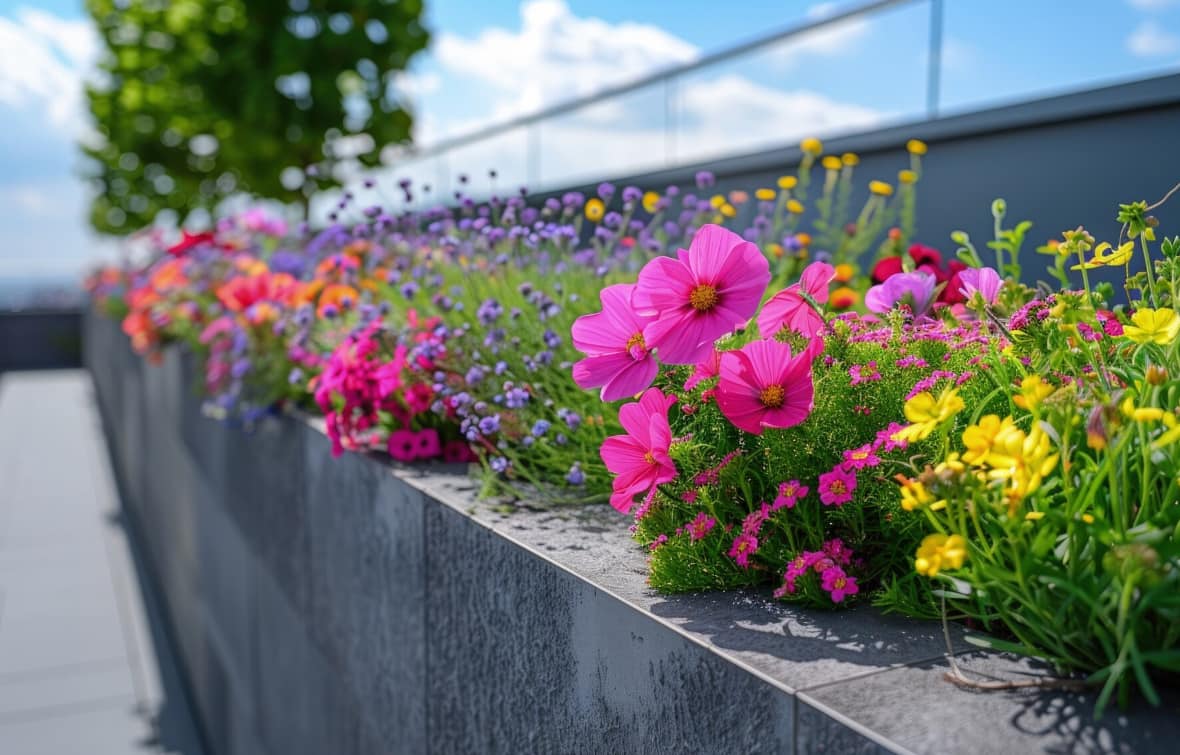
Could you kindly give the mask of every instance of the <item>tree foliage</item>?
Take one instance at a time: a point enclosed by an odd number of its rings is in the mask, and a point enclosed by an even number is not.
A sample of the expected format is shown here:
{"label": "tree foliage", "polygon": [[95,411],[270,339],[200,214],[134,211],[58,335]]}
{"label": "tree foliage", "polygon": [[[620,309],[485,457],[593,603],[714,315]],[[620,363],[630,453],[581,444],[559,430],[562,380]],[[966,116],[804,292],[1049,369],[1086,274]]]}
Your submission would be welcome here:
{"label": "tree foliage", "polygon": [[[288,202],[304,201],[312,190],[337,183],[331,166],[344,159],[375,165],[382,145],[409,140],[411,116],[398,94],[397,78],[413,55],[425,47],[430,37],[420,22],[423,0],[86,0],[106,48],[97,79],[86,90],[97,136],[82,147],[96,192],[90,222],[99,231],[118,235],[150,223],[161,210],[172,210],[182,218],[196,208],[210,208],[226,196],[241,192]],[[322,166],[313,179],[302,174],[305,166]]]}

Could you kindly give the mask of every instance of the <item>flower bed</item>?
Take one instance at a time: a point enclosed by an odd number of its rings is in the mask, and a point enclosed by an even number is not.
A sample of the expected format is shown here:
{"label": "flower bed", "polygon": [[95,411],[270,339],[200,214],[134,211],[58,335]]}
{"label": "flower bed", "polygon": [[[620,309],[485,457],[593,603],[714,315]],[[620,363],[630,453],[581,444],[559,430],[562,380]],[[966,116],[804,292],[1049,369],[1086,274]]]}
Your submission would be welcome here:
{"label": "flower bed", "polygon": [[[1075,684],[1095,685],[1101,709],[1116,695],[1125,706],[1136,691],[1152,703],[1180,665],[1176,546],[1178,318],[1173,309],[1180,240],[1159,238],[1147,202],[1123,205],[1114,242],[1100,244],[1081,228],[1043,246],[1054,287],[1027,287],[1027,222],[1007,229],[1003,202],[993,204],[996,231],[987,266],[972,240],[958,233],[952,260],[915,242],[913,209],[926,145],[911,141],[895,186],[872,180],[864,203],[852,212],[856,155],[822,156],[822,144],[807,139],[798,171],[769,188],[709,197],[602,185],[591,199],[572,194],[531,207],[525,194],[480,206],[460,196],[458,208],[392,214],[378,207],[339,209],[355,222],[293,237],[256,214],[225,222],[214,235],[185,237],[142,274],[103,273],[94,287],[140,350],[150,355],[171,340],[185,340],[201,354],[211,413],[249,423],[276,406],[316,407],[324,416],[333,451],[380,449],[403,461],[436,458],[479,461],[484,494],[560,502],[606,501],[634,517],[634,537],[649,551],[650,584],[669,592],[771,585],[779,599],[828,608],[862,601],[912,616],[961,620],[990,633],[976,642],[1048,659]],[[1089,281],[1098,268],[1124,268],[1122,291]],[[712,177],[702,173],[697,188],[707,193]],[[961,685],[988,686],[960,674]]]}

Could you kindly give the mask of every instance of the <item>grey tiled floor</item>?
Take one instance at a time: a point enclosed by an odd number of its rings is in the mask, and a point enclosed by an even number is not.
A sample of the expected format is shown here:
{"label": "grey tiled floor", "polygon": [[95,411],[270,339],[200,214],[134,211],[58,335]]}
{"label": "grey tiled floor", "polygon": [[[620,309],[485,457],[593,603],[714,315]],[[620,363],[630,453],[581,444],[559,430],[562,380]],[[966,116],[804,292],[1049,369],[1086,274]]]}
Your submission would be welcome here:
{"label": "grey tiled floor", "polygon": [[144,753],[161,752],[201,755],[199,739],[150,595],[142,591],[134,557],[123,524],[88,374],[79,370],[0,374],[0,753],[7,755],[48,755]]}

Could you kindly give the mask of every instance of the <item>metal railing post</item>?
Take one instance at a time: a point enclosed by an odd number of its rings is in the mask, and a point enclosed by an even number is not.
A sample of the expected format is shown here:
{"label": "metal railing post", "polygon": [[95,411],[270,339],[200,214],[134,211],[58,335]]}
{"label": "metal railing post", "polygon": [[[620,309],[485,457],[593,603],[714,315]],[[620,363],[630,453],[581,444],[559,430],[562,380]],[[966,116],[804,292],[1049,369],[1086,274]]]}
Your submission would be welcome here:
{"label": "metal railing post", "polygon": [[937,117],[940,102],[941,66],[943,30],[943,0],[930,0],[930,18],[926,107],[928,119]]}

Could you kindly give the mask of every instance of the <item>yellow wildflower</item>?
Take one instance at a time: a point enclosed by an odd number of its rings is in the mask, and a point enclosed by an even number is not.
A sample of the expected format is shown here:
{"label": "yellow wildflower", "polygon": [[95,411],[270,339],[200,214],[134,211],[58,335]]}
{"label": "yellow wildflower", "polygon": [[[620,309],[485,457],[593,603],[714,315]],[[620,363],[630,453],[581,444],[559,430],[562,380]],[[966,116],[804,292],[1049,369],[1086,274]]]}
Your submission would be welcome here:
{"label": "yellow wildflower", "polygon": [[855,275],[856,269],[853,265],[846,263],[842,263],[835,266],[835,281],[842,283],[848,283]]}
{"label": "yellow wildflower", "polygon": [[813,156],[817,156],[821,154],[823,150],[822,142],[819,139],[812,137],[803,140],[800,145],[801,150],[806,154]]}
{"label": "yellow wildflower", "polygon": [[810,245],[812,241],[811,235],[805,232],[801,232],[796,234],[795,235],[795,241],[802,246],[806,247]]}
{"label": "yellow wildflower", "polygon": [[1161,409],[1156,407],[1136,407],[1132,396],[1127,395],[1120,406],[1122,413],[1127,417],[1137,422],[1155,422],[1163,420],[1165,416],[1165,412]]}
{"label": "yellow wildflower", "polygon": [[1167,345],[1173,342],[1180,333],[1180,320],[1173,309],[1167,307],[1156,309],[1143,308],[1137,311],[1131,318],[1132,324],[1124,327],[1124,335],[1137,343],[1145,343],[1150,342],[1162,345]]}
{"label": "yellow wildflower", "polygon": [[722,204],[717,210],[726,218],[732,218],[736,216],[737,212],[735,207],[727,202]]}
{"label": "yellow wildflower", "polygon": [[826,170],[838,171],[842,166],[840,158],[836,156],[831,155],[823,157],[822,161],[822,165]]}
{"label": "yellow wildflower", "polygon": [[1036,491],[1045,477],[1056,464],[1058,457],[1053,451],[1050,439],[1038,423],[1027,433],[1015,427],[1002,431],[994,442],[992,451],[987,458],[987,463],[992,467],[988,474],[991,479],[1004,481],[1010,516],[1014,514],[1017,504],[1024,498]]}
{"label": "yellow wildflower", "polygon": [[1086,513],[1081,515],[1082,522],[1089,524],[1093,524],[1096,518],[1091,514]]}
{"label": "yellow wildflower", "polygon": [[787,211],[792,214],[802,214],[804,211],[804,207],[802,203],[795,199],[790,199],[786,204]]}
{"label": "yellow wildflower", "polygon": [[922,141],[915,139],[911,139],[906,144],[906,148],[909,153],[915,155],[925,155],[928,149],[927,145]]}
{"label": "yellow wildflower", "polygon": [[849,152],[841,155],[840,159],[843,165],[847,167],[854,167],[859,164],[859,157],[854,153]]}
{"label": "yellow wildflower", "polygon": [[916,183],[918,177],[916,172],[908,169],[904,169],[898,172],[898,180],[901,185],[911,185]]}
{"label": "yellow wildflower", "polygon": [[714,209],[718,209],[727,202],[725,195],[717,194],[710,197],[710,204]]}
{"label": "yellow wildflower", "polygon": [[661,197],[656,191],[647,191],[642,198],[642,205],[645,211],[649,213],[656,213]]}
{"label": "yellow wildflower", "polygon": [[963,433],[962,438],[963,443],[967,450],[962,454],[963,461],[976,466],[984,464],[1000,436],[1015,427],[1014,420],[1010,417],[1001,418],[993,413],[982,417],[977,423],[966,428]]}
{"label": "yellow wildflower", "polygon": [[1168,429],[1155,440],[1152,445],[1152,449],[1158,449],[1176,442],[1180,437],[1180,423],[1174,413],[1170,412],[1163,413],[1163,423]]}
{"label": "yellow wildflower", "polygon": [[601,199],[596,198],[592,198],[585,203],[584,212],[587,219],[593,222],[597,222],[601,220],[605,213],[605,206]]}
{"label": "yellow wildflower", "polygon": [[916,553],[915,568],[920,575],[934,577],[943,569],[956,569],[961,568],[967,557],[967,542],[961,535],[932,534],[925,537]]}
{"label": "yellow wildflower", "polygon": [[776,193],[773,189],[765,188],[760,188],[755,191],[755,197],[760,201],[773,201],[776,197]]}
{"label": "yellow wildflower", "polygon": [[787,176],[782,176],[777,179],[777,184],[780,189],[787,190],[793,189],[797,184],[797,176],[785,175]]}
{"label": "yellow wildflower", "polygon": [[781,258],[784,253],[784,248],[779,244],[773,242],[767,245],[767,251],[776,258]]}
{"label": "yellow wildflower", "polygon": [[1046,382],[1038,375],[1029,375],[1022,379],[1020,394],[1013,398],[1014,403],[1019,407],[1028,411],[1035,411],[1044,399],[1053,393],[1055,389],[1053,385]]}
{"label": "yellow wildflower", "polygon": [[894,434],[895,439],[915,442],[926,438],[937,428],[964,408],[964,402],[958,395],[957,389],[951,388],[943,391],[937,399],[930,392],[924,391],[907,400],[904,406],[904,414],[911,424]]}
{"label": "yellow wildflower", "polygon": [[1026,512],[1024,519],[1027,521],[1037,521],[1041,519],[1045,516],[1045,512],[1036,511]]}
{"label": "yellow wildflower", "polygon": [[900,505],[905,511],[910,512],[927,506],[935,502],[935,498],[920,480],[905,478],[900,475],[898,477],[901,487],[901,496]]}
{"label": "yellow wildflower", "polygon": [[869,182],[869,189],[872,194],[887,197],[892,195],[893,191],[893,187],[889,183],[877,180]]}

